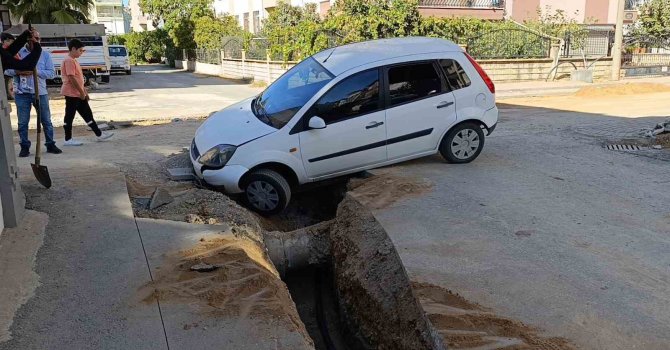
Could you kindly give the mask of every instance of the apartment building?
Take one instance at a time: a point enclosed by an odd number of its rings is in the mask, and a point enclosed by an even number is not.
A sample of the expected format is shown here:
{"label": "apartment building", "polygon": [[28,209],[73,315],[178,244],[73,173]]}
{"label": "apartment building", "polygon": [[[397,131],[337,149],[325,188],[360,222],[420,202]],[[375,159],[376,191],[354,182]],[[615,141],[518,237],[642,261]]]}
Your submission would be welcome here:
{"label": "apartment building", "polygon": [[123,0],[94,0],[90,13],[90,18],[91,23],[96,23],[105,25],[106,31],[109,34],[119,35],[130,32],[130,16],[126,11],[123,4]]}
{"label": "apartment building", "polygon": [[[267,18],[270,12],[277,6],[278,0],[215,0],[213,4],[217,15],[229,14],[237,18],[241,27],[253,33],[259,33],[261,29],[262,21]],[[294,6],[303,6],[310,3],[318,4],[318,11],[322,14],[326,14],[335,0],[290,0],[290,4]]]}
{"label": "apartment building", "polygon": [[140,7],[139,2],[141,0],[129,0],[129,6],[131,19],[130,22],[130,26],[131,30],[136,32],[149,31],[155,30],[156,28],[153,24],[151,17],[143,13]]}

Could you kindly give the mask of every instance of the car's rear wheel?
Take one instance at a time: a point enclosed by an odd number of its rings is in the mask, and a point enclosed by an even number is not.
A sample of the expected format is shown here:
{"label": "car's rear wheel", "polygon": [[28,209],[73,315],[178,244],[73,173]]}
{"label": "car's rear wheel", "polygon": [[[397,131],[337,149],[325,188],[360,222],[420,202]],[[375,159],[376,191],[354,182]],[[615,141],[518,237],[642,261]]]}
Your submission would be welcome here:
{"label": "car's rear wheel", "polygon": [[284,210],[287,206],[291,197],[291,189],[286,179],[280,174],[274,171],[265,169],[261,169],[253,172],[246,177],[243,189],[246,191],[244,197],[247,204],[254,210],[264,215],[270,215],[278,213]]}
{"label": "car's rear wheel", "polygon": [[485,137],[481,127],[479,124],[468,122],[456,126],[446,134],[441,143],[439,150],[442,156],[450,163],[468,163],[476,159],[481,152],[484,146]]}
{"label": "car's rear wheel", "polygon": [[132,71],[129,69],[130,70],[126,70],[126,75],[131,75]]}

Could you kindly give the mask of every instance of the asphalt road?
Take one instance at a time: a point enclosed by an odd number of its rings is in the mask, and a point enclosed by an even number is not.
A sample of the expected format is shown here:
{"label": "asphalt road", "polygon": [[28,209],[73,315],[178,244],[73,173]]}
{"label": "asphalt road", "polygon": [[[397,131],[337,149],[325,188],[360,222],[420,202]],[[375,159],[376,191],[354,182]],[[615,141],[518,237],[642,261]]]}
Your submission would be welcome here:
{"label": "asphalt road", "polygon": [[[105,121],[154,120],[205,116],[240,100],[258,93],[259,89],[221,78],[194,74],[169,68],[162,65],[150,65],[146,66],[134,66],[131,75],[113,74],[109,84],[100,84],[98,89],[90,91],[91,105],[96,120]],[[64,101],[60,96],[58,88],[49,88],[50,106],[53,124],[57,126],[63,125]],[[12,124],[16,129],[16,109],[12,102]],[[84,125],[83,119],[77,117],[74,125]],[[35,126],[35,118],[31,118],[31,125]]]}

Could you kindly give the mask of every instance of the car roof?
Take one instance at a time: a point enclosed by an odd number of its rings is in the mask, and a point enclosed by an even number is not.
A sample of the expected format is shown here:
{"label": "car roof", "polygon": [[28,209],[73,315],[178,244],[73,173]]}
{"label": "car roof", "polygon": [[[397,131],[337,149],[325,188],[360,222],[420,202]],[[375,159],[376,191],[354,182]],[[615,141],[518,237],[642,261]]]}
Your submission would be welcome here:
{"label": "car roof", "polygon": [[456,44],[448,40],[438,38],[418,37],[406,37],[402,38],[383,39],[354,43],[325,50],[312,56],[316,60],[332,73],[337,76],[353,68],[374,62],[409,56],[442,52],[463,52],[462,48]]}

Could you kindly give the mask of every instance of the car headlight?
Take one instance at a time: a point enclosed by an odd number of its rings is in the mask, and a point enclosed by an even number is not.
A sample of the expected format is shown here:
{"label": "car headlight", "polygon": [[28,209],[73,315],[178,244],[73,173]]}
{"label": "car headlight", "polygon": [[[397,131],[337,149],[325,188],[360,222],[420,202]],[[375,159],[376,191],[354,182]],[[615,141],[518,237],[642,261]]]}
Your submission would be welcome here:
{"label": "car headlight", "polygon": [[232,157],[236,150],[236,146],[221,144],[223,145],[218,145],[212,148],[200,156],[198,160],[199,163],[210,169],[219,169],[223,168],[226,164]]}

